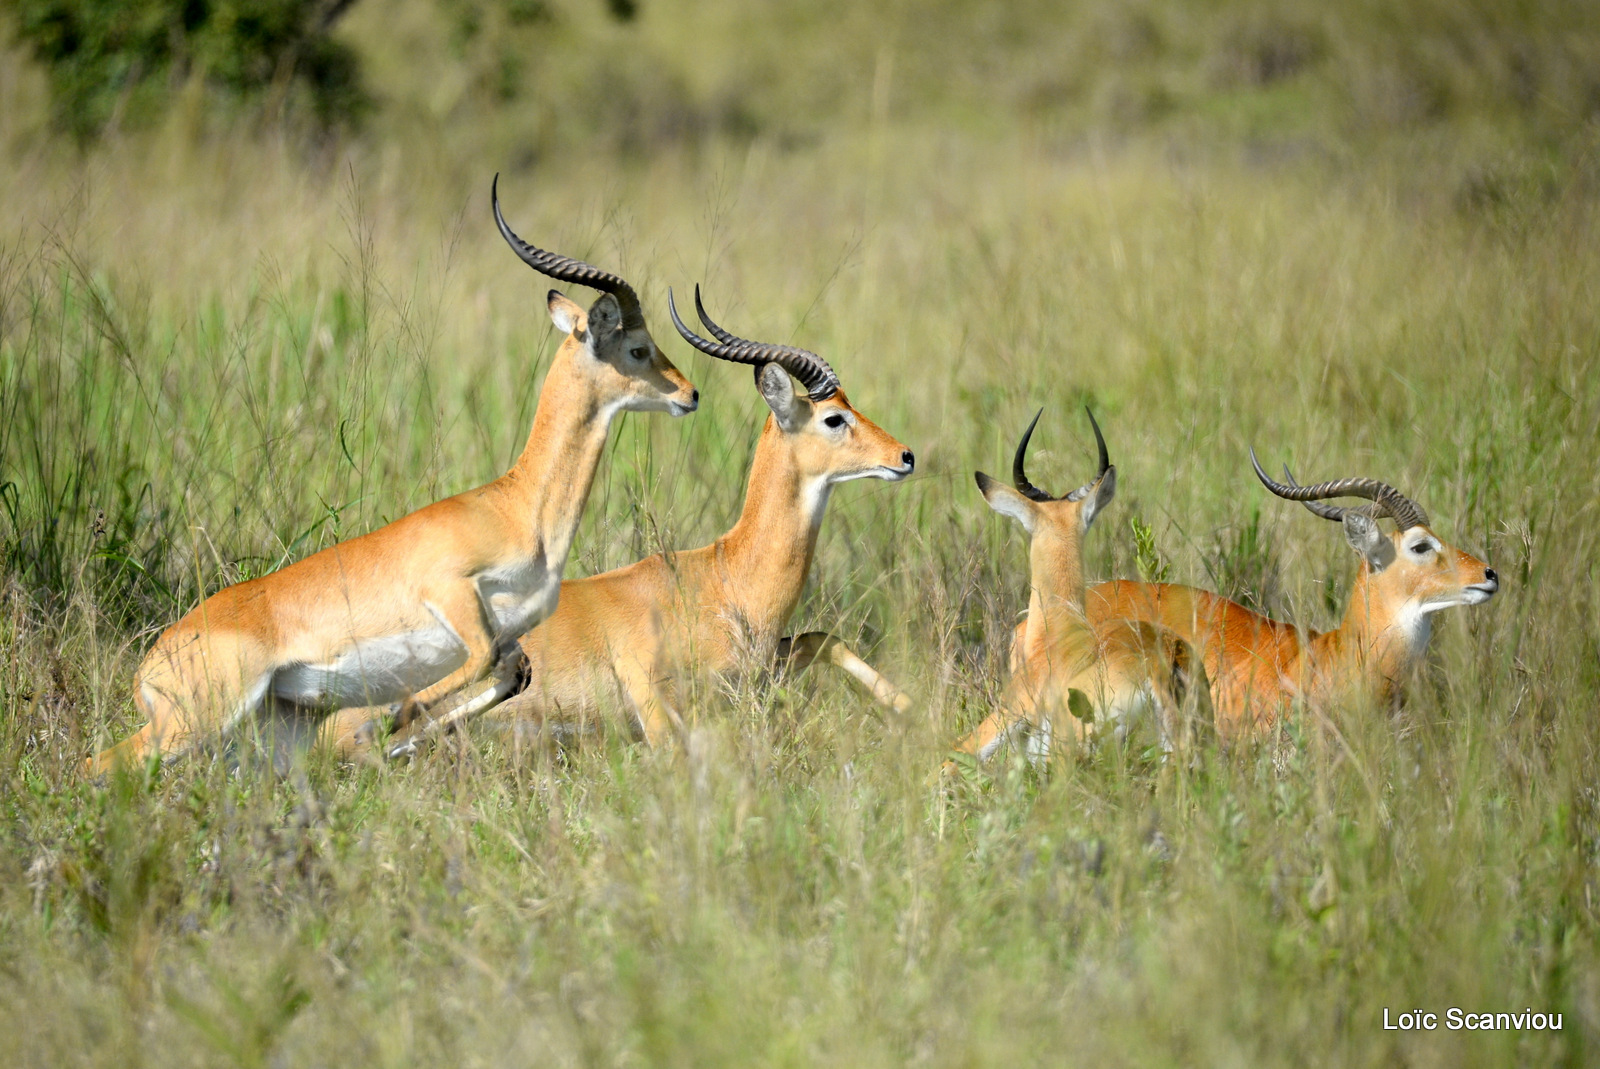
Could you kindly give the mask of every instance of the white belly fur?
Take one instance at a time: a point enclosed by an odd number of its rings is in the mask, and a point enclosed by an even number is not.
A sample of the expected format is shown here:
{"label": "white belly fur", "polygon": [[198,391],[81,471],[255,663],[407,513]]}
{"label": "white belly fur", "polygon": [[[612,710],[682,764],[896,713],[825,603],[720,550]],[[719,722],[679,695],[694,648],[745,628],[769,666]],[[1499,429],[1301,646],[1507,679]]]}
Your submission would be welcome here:
{"label": "white belly fur", "polygon": [[279,698],[302,705],[345,707],[385,703],[403,699],[442,678],[466,662],[467,647],[454,630],[442,624],[436,627],[357,641],[349,650],[329,663],[292,665],[279,671],[273,678],[272,691]]}
{"label": "white belly fur", "polygon": [[1118,740],[1125,738],[1135,723],[1144,717],[1154,715],[1158,708],[1151,686],[1147,683],[1138,687],[1133,693],[1121,696],[1102,712],[1102,718],[1108,721]]}
{"label": "white belly fur", "polygon": [[[438,625],[397,634],[357,640],[351,648],[329,662],[289,665],[275,674],[270,688],[276,697],[303,706],[346,707],[399,701],[434,683],[466,662],[468,647],[432,605],[427,606]],[[539,557],[531,561],[482,575],[478,581],[479,598],[494,622],[496,643],[511,642],[553,613],[559,593],[559,575],[552,576]]]}

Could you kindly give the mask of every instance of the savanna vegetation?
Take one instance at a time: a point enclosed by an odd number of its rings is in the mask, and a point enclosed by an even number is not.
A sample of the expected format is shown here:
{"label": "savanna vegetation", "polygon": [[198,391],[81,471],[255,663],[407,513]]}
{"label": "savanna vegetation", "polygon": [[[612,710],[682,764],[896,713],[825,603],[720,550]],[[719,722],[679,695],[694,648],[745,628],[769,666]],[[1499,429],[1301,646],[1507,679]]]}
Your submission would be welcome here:
{"label": "savanna vegetation", "polygon": [[[1585,3],[722,4],[365,0],[342,8],[319,40],[351,93],[332,122],[300,80],[228,83],[226,26],[164,40],[158,80],[53,66],[27,27],[47,5],[16,0],[0,12],[0,784],[0,1034],[11,1065],[1590,1064],[1600,1048],[1600,602],[1596,513],[1600,481],[1600,9]],[[884,714],[835,674],[742,680],[695,702],[692,743],[649,752],[620,733],[560,751],[468,732],[409,766],[349,766],[312,753],[287,774],[214,755],[86,783],[78,762],[136,725],[128,684],[145,648],[203,595],[500,474],[521,447],[555,340],[540,279],[514,260],[491,226],[487,189],[496,171],[508,216],[529,239],[622,272],[638,287],[657,340],[703,392],[693,417],[627,417],[604,460],[569,574],[592,574],[666,547],[703,544],[732,523],[764,406],[745,371],[693,354],[666,320],[666,291],[704,283],[709,307],[731,330],[815,349],[834,364],[854,404],[918,452],[917,476],[900,485],[857,481],[835,492],[797,629],[834,630],[917,699],[909,715]],[[1022,536],[980,501],[971,471],[1004,471],[1018,432],[1045,405],[1030,472],[1047,488],[1077,486],[1093,464],[1084,402],[1099,416],[1119,470],[1119,497],[1091,532],[1089,574],[1193,582],[1312,628],[1338,620],[1356,563],[1337,528],[1265,493],[1249,471],[1247,445],[1306,480],[1371,474],[1417,498],[1443,536],[1492,562],[1503,584],[1492,603],[1443,615],[1402,707],[1297,710],[1269,738],[1208,752],[1197,770],[1166,767],[1148,731],[1036,770],[1005,760],[941,789],[931,777],[953,740],[993,709],[1028,571]],[[1561,1012],[1560,1033],[1385,1032],[1383,1011],[1450,1008]]]}

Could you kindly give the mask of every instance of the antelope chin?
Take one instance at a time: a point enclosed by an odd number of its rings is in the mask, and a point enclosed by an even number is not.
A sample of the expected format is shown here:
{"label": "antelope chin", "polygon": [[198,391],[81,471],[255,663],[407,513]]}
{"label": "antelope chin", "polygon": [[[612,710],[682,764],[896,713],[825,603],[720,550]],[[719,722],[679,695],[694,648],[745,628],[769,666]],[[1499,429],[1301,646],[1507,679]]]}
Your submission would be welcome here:
{"label": "antelope chin", "polygon": [[875,467],[834,477],[830,481],[835,484],[859,479],[874,478],[892,482],[900,481],[908,477],[914,470],[914,466],[908,466],[897,468],[884,465]]}
{"label": "antelope chin", "polygon": [[1487,584],[1464,587],[1459,593],[1450,594],[1426,601],[1419,607],[1420,614],[1427,615],[1443,610],[1459,606],[1469,606],[1478,605],[1490,600],[1497,588]]}

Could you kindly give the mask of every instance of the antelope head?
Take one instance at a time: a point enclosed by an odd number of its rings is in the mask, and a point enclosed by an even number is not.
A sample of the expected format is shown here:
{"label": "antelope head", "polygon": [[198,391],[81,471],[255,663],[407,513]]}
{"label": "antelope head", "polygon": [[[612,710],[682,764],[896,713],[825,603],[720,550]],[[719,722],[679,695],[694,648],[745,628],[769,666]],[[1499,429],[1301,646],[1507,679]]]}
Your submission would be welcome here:
{"label": "antelope head", "polygon": [[[1351,478],[1307,486],[1298,485],[1285,465],[1286,483],[1276,482],[1263,471],[1252,448],[1250,458],[1259,479],[1274,495],[1301,503],[1318,517],[1341,523],[1348,542],[1361,558],[1359,585],[1367,590],[1364,611],[1381,625],[1398,628],[1415,651],[1426,641],[1429,630],[1428,615],[1457,605],[1476,605],[1487,601],[1498,591],[1498,574],[1478,558],[1445,542],[1434,532],[1423,508],[1391,486],[1373,479]],[[1322,503],[1330,498],[1364,498],[1369,504],[1358,506],[1336,506]],[[1384,517],[1393,520],[1395,530],[1386,533],[1378,523]],[[1357,607],[1353,596],[1351,612]]]}
{"label": "antelope head", "polygon": [[547,306],[556,328],[568,336],[560,352],[593,382],[602,405],[625,411],[666,411],[675,416],[687,415],[698,407],[698,391],[658,348],[645,323],[639,298],[631,285],[619,276],[581,261],[533,247],[513,232],[504,219],[497,199],[497,175],[492,186],[493,212],[499,231],[515,253],[529,266],[551,278],[603,291],[587,311],[555,289],[548,291]]}
{"label": "antelope head", "polygon": [[[741,339],[720,327],[705,312],[697,285],[695,294],[696,310],[702,324],[717,340],[711,342],[683,324],[669,290],[669,312],[680,335],[698,350],[718,359],[755,366],[755,385],[771,410],[770,425],[782,436],[804,484],[821,490],[852,479],[869,478],[900,481],[914,472],[914,453],[850,404],[833,369],[819,355],[800,348]],[[804,395],[795,389],[794,379],[806,389]]]}
{"label": "antelope head", "polygon": [[1110,463],[1104,439],[1091,411],[1086,409],[1098,446],[1098,471],[1090,481],[1062,497],[1054,497],[1033,485],[1025,473],[1025,456],[1033,432],[1042,413],[1042,408],[1024,432],[1013,459],[1013,485],[1009,487],[981,471],[974,474],[979,489],[992,510],[1017,520],[1031,536],[1030,559],[1035,589],[1052,589],[1081,608],[1083,598],[1082,539],[1095,518],[1113,500],[1116,483],[1115,467]]}

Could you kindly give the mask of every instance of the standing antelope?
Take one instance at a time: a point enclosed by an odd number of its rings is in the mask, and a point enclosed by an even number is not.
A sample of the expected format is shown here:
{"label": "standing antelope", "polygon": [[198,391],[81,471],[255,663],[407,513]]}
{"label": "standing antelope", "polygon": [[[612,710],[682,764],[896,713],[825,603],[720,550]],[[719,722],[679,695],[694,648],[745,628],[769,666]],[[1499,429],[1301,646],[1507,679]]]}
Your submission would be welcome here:
{"label": "standing antelope", "polygon": [[372,532],[320,551],[275,573],[220,590],[162,634],[135,676],[134,699],[148,721],[135,735],[88,762],[95,774],[153,751],[175,756],[207,737],[225,734],[267,705],[315,715],[342,706],[402,700],[407,709],[426,709],[468,685],[489,679],[491,690],[472,699],[487,702],[513,688],[521,658],[516,639],[554,610],[563,568],[611,423],[620,411],[667,411],[680,416],[696,410],[699,393],[653,343],[635,291],[621,277],[529,245],[512,232],[500,213],[496,182],[491,191],[494,217],[501,234],[523,261],[546,276],[604,291],[587,312],[554,289],[547,296],[550,316],[566,337],[551,363],[525,449],[508,473],[492,482],[426,507]]}
{"label": "standing antelope", "polygon": [[[754,454],[743,511],[731,530],[703,549],[659,554],[609,573],[563,582],[558,610],[521,640],[530,681],[525,690],[481,715],[501,723],[531,722],[560,733],[584,731],[606,707],[629,708],[643,737],[654,746],[683,726],[670,689],[680,677],[716,678],[732,671],[748,657],[759,665],[779,657],[798,669],[821,656],[846,669],[886,705],[903,710],[910,701],[834,637],[816,631],[780,642],[783,628],[799,601],[832,487],[860,477],[900,481],[913,473],[914,453],[850,405],[832,368],[816,354],[800,348],[742,340],[721,329],[707,317],[696,288],[698,317],[720,342],[707,341],[684,325],[669,294],[669,309],[678,332],[694,347],[715,358],[755,366],[755,384],[770,409]],[[333,743],[349,753],[370,716],[351,710]],[[806,394],[796,392],[791,375],[805,387]]]}
{"label": "standing antelope", "polygon": [[[1232,735],[1271,725],[1285,705],[1299,697],[1322,705],[1340,688],[1357,690],[1380,701],[1392,700],[1405,673],[1425,649],[1431,630],[1431,613],[1453,606],[1482,604],[1498,591],[1498,574],[1481,560],[1446,543],[1434,533],[1422,508],[1391,486],[1371,479],[1353,478],[1311,486],[1297,485],[1285,466],[1286,483],[1275,482],[1263,471],[1251,449],[1251,462],[1260,481],[1277,496],[1302,503],[1317,516],[1342,523],[1347,540],[1360,557],[1359,570],[1341,626],[1331,632],[1304,631],[1254,612],[1216,594],[1184,586],[1113,581],[1090,590],[1090,620],[1123,617],[1159,623],[1185,637],[1204,653],[1205,666],[1218,690],[1219,730]],[[1341,497],[1365,498],[1372,504],[1352,508],[1321,504],[1321,500]],[[1396,530],[1386,535],[1377,524],[1382,517],[1394,519]]]}
{"label": "standing antelope", "polygon": [[975,473],[978,488],[993,510],[1017,520],[1030,535],[1030,599],[1027,617],[1018,630],[1024,654],[1000,700],[999,707],[955,748],[984,760],[1015,735],[1027,734],[1027,754],[1036,761],[1048,755],[1057,715],[1063,714],[1079,741],[1110,720],[1123,732],[1135,715],[1155,710],[1165,746],[1187,748],[1198,724],[1210,718],[1206,673],[1190,644],[1168,630],[1150,623],[1086,617],[1082,543],[1090,524],[1114,497],[1116,478],[1101,431],[1091,412],[1088,416],[1098,444],[1099,470],[1094,479],[1063,497],[1055,499],[1028,481],[1024,456],[1040,415],[1036,415],[1021,439],[1013,460],[1013,490],[981,472]]}

